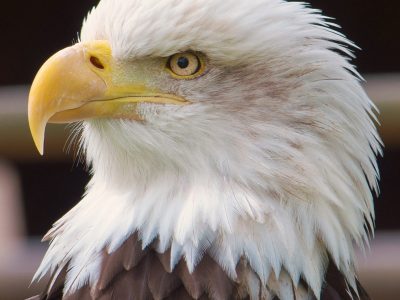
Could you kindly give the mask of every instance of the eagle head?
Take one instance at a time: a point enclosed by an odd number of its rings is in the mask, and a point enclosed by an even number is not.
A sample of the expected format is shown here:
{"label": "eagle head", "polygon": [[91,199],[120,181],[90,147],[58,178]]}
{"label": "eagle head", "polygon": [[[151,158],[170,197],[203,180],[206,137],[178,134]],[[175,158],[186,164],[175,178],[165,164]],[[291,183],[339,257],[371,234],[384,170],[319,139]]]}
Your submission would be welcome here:
{"label": "eagle head", "polygon": [[248,296],[256,291],[249,278],[259,279],[258,293],[277,295],[282,299],[290,299],[281,290],[288,279],[294,286],[293,293],[301,294],[298,287],[303,283],[307,295],[320,296],[329,260],[343,275],[348,286],[357,289],[354,265],[354,244],[361,245],[368,241],[374,222],[372,189],[377,190],[376,154],[381,151],[380,140],[374,124],[374,106],[360,85],[361,78],[350,62],[352,43],[332,29],[333,25],[317,11],[301,3],[278,0],[181,0],[102,0],[84,22],[79,43],[57,53],[44,64],[33,83],[29,101],[29,118],[32,134],[39,151],[43,153],[44,131],[47,123],[76,123],[81,132],[80,147],[91,169],[92,177],[82,201],[57,223],[47,236],[52,242],[36,277],[55,272],[68,265],[63,293],[72,293],[85,285],[96,286],[101,276],[102,253],[114,254],[132,234],[137,234],[142,248],[151,247],[158,254],[169,252],[168,265],[172,271],[183,259],[191,275],[207,255],[234,281],[238,278],[238,264],[244,260],[249,271],[245,284]]}

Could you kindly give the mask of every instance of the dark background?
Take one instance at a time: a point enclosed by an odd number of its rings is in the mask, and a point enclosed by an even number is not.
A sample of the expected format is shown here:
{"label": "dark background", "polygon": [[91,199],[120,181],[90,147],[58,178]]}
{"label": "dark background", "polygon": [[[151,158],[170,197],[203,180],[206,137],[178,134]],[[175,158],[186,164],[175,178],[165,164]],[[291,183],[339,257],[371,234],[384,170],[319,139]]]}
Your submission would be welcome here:
{"label": "dark background", "polygon": [[[71,1],[40,0],[42,1],[2,1],[0,8],[0,32],[1,36],[0,53],[1,62],[0,85],[29,84],[40,66],[49,56],[58,50],[74,43],[77,39],[82,22],[87,13],[98,1],[91,0]],[[400,1],[392,0],[375,1],[369,0],[342,0],[320,1],[310,1],[313,7],[321,9],[325,15],[335,17],[334,21],[342,26],[342,31],[362,49],[356,51],[357,58],[355,62],[362,74],[377,73],[400,72]],[[74,166],[72,162],[47,163],[45,158],[36,162],[12,161],[21,174],[28,232],[31,235],[43,235],[52,224],[79,200],[88,179],[87,173],[82,165]],[[400,208],[400,202],[397,198],[397,187],[400,176],[400,149],[386,149],[385,158],[380,160],[382,173],[381,196],[376,205],[378,229],[400,229],[400,221],[396,216]]]}

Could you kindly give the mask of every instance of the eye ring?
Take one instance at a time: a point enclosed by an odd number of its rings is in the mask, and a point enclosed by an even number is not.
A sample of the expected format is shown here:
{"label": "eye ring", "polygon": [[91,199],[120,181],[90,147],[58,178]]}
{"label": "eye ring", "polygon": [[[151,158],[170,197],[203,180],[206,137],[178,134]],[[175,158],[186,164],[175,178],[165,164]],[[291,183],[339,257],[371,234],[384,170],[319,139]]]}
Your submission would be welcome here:
{"label": "eye ring", "polygon": [[201,75],[205,72],[205,63],[204,56],[199,53],[191,52],[185,52],[181,53],[178,53],[171,56],[168,60],[167,64],[167,68],[170,72],[173,77],[179,79],[193,79]]}

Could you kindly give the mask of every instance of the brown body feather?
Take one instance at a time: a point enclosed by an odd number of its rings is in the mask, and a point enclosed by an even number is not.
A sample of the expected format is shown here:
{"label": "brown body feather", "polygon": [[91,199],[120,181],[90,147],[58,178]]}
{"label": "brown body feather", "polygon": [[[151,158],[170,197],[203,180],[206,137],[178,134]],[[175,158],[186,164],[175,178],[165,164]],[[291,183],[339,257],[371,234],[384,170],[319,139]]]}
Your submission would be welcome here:
{"label": "brown body feather", "polygon": [[[164,299],[177,300],[208,299],[213,300],[250,299],[249,293],[244,289],[246,268],[249,268],[245,261],[241,261],[237,267],[237,277],[235,281],[229,278],[222,268],[207,253],[199,263],[193,273],[189,272],[185,260],[181,260],[173,270],[170,269],[170,250],[163,254],[157,253],[151,245],[143,250],[138,235],[134,234],[118,249],[109,255],[105,250],[98,284],[94,287],[84,286],[71,294],[63,295],[63,288],[68,266],[64,266],[61,270],[52,276],[44,293],[29,300],[116,300],[120,299],[127,300],[159,300]],[[326,282],[321,295],[321,300],[346,300],[357,299],[357,292],[360,300],[366,300],[370,299],[364,289],[358,284],[358,292],[350,291],[344,277],[331,262],[326,274]],[[301,285],[307,286],[302,280]],[[277,296],[273,300],[280,300]]]}

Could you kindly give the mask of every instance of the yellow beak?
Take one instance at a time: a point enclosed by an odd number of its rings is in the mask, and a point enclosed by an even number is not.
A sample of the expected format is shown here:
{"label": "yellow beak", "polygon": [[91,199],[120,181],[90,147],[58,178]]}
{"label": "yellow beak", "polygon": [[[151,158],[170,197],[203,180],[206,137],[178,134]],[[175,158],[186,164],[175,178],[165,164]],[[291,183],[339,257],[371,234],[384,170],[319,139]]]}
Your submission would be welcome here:
{"label": "yellow beak", "polygon": [[[137,104],[141,102],[148,102],[164,104],[178,104],[182,105],[188,103],[185,99],[169,94],[164,94],[156,90],[147,87],[144,80],[138,80],[134,82],[121,65],[113,59],[110,44],[106,41],[96,41],[88,43],[80,43],[56,53],[42,66],[35,78],[30,91],[28,109],[29,125],[36,146],[39,152],[43,155],[45,128],[47,123],[69,123],[92,118],[110,117],[115,118],[122,118],[134,120],[142,120],[137,111]],[[141,78],[139,74],[134,78]]]}

